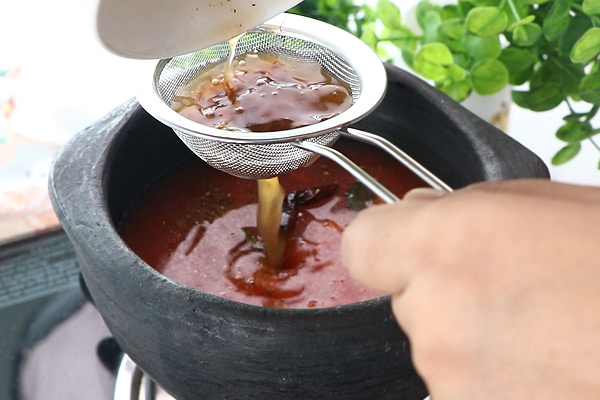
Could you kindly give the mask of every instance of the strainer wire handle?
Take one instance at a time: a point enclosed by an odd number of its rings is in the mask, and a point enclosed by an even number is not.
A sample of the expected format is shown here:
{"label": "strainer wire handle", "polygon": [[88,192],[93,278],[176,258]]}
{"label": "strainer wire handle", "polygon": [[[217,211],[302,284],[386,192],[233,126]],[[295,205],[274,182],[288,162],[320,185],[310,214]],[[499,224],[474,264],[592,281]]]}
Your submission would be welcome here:
{"label": "strainer wire handle", "polygon": [[380,136],[353,128],[347,128],[345,131],[341,129],[340,133],[344,136],[377,146],[391,155],[408,168],[433,188],[439,190],[452,193],[453,189],[411,157],[396,146],[386,139]]}
{"label": "strainer wire handle", "polygon": [[398,197],[363,170],[356,164],[343,154],[336,149],[316,143],[308,141],[299,141],[291,143],[295,146],[315,153],[330,159],[335,162],[351,174],[385,202],[388,203],[393,203],[399,201]]}

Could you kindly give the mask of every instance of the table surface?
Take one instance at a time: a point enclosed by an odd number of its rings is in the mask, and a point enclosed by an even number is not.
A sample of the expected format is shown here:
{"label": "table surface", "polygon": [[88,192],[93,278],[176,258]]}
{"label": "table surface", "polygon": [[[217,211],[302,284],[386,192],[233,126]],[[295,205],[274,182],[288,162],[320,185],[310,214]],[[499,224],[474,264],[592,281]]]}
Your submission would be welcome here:
{"label": "table surface", "polygon": [[[135,95],[139,82],[136,73],[144,62],[124,59],[108,53],[97,41],[93,29],[93,12],[96,1],[59,0],[52,2],[35,0],[28,2],[9,2],[0,12],[0,243],[51,229],[58,224],[48,198],[47,189],[48,170],[55,154],[70,137]],[[553,179],[557,181],[591,185],[600,185],[599,152],[589,143],[585,143],[579,156],[565,166],[552,167],[549,160],[563,144],[553,136],[566,112],[566,106],[548,112],[534,113],[512,105],[507,133],[538,154],[548,164]],[[27,28],[22,28],[26,20]]]}

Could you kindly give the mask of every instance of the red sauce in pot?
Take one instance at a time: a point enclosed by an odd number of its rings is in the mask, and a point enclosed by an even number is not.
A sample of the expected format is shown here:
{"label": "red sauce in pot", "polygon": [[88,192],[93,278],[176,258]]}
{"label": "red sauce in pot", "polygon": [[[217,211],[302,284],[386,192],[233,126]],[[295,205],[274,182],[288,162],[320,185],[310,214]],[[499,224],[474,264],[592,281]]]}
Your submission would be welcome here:
{"label": "red sauce in pot", "polygon": [[[339,249],[342,232],[357,213],[348,207],[346,193],[356,180],[340,167],[325,158],[321,158],[312,165],[278,177],[286,192],[336,184],[333,195],[310,204],[297,207],[295,223],[288,234],[283,268],[272,268],[266,263],[263,244],[256,234],[257,191],[255,181],[240,179],[214,169],[196,159],[170,172],[135,203],[123,221],[120,231],[122,238],[141,258],[158,271],[173,280],[206,292],[242,302],[269,307],[303,308],[326,307],[358,302],[383,295],[365,288],[352,280],[341,264]],[[400,197],[411,188],[424,185],[422,181],[385,154],[361,143],[339,141],[337,147]]]}

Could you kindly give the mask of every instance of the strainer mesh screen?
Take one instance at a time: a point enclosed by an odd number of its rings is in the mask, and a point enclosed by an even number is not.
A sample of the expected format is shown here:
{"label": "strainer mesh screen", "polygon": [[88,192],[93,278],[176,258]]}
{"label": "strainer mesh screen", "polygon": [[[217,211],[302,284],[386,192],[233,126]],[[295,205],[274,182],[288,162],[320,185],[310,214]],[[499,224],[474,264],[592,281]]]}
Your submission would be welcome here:
{"label": "strainer mesh screen", "polygon": [[[314,153],[304,150],[285,142],[266,144],[242,144],[222,142],[204,139],[175,130],[175,132],[194,153],[210,165],[220,170],[239,177],[253,179],[261,179],[273,177],[308,165],[314,161],[317,157]],[[328,146],[332,145],[340,135],[335,131],[311,138],[306,140]]]}
{"label": "strainer mesh screen", "polygon": [[[180,139],[198,156],[214,167],[236,176],[254,179],[269,178],[312,163],[317,157],[314,153],[298,148],[290,143],[290,137],[277,143],[255,144],[225,142],[215,138],[208,139],[201,133],[208,128],[201,124],[197,124],[197,135],[175,130]],[[319,65],[328,72],[348,84],[352,93],[354,103],[360,98],[360,79],[351,64],[345,59],[331,50],[317,43],[293,37],[267,32],[250,32],[241,37],[236,47],[236,56],[247,54],[258,54],[299,63]],[[204,71],[228,57],[230,48],[228,41],[196,52],[172,58],[160,64],[155,77],[155,83],[158,95],[169,106],[178,90]],[[329,147],[336,141],[339,135],[336,131],[320,133],[318,124],[314,124],[316,135],[305,140],[315,142]],[[276,141],[279,132],[273,132],[273,137]]]}

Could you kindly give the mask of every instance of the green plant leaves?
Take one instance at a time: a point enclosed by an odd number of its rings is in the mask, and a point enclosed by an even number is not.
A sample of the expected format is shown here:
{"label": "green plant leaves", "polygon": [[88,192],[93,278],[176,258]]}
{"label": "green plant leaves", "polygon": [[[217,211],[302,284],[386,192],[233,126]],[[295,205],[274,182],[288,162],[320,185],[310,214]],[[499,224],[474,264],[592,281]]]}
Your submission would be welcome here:
{"label": "green plant leaves", "polygon": [[571,143],[579,142],[586,139],[591,137],[595,134],[592,127],[589,122],[572,121],[568,121],[558,129],[555,135],[559,139],[566,142]]}
{"label": "green plant leaves", "polygon": [[509,31],[513,31],[517,26],[521,25],[525,25],[531,23],[535,20],[535,16],[531,15],[529,15],[524,18],[512,24],[508,29]]}
{"label": "green plant leaves", "polygon": [[570,0],[554,0],[550,9],[543,21],[543,33],[547,40],[551,41],[559,37],[568,27],[570,20],[570,14],[569,16],[571,5]]}
{"label": "green plant leaves", "polygon": [[474,59],[479,60],[487,58],[497,58],[502,52],[500,41],[498,36],[490,36],[482,37],[470,34],[464,38],[464,47],[468,55]]}
{"label": "green plant leaves", "polygon": [[432,5],[428,0],[423,0],[418,2],[415,11],[417,21],[421,29],[425,30],[425,16],[429,11],[438,12],[440,9],[440,7]]}
{"label": "green plant leaves", "polygon": [[501,51],[499,59],[505,66],[509,73],[509,83],[513,85],[520,85],[528,81],[533,74],[533,67],[538,61],[538,57],[526,49],[514,46],[510,46]]}
{"label": "green plant leaves", "polygon": [[570,57],[570,54],[576,42],[592,25],[590,18],[585,15],[577,15],[571,19],[568,27],[558,40],[558,52],[561,57]]}
{"label": "green plant leaves", "polygon": [[555,155],[550,162],[554,165],[561,165],[566,163],[571,160],[580,152],[581,148],[581,144],[577,142],[578,143],[571,143],[560,150]]}
{"label": "green plant leaves", "polygon": [[436,87],[457,101],[462,101],[473,91],[483,95],[495,93],[508,85],[528,85],[528,89],[513,90],[512,95],[515,105],[535,111],[547,111],[571,99],[589,104],[591,108],[586,112],[572,110],[556,133],[556,137],[567,143],[552,159],[554,165],[564,164],[576,156],[580,149],[582,140],[592,139],[600,130],[593,128],[591,122],[600,108],[600,0],[445,0],[443,7],[426,0],[418,0],[415,17],[423,32],[413,32],[402,20],[403,16],[395,0],[378,0],[376,6],[356,5],[354,0],[303,0],[293,11],[336,25],[353,33],[373,48],[382,59],[392,58],[393,47],[380,45],[385,42],[398,48],[405,63],[421,76],[435,82]]}
{"label": "green plant leaves", "polygon": [[363,30],[362,34],[359,38],[370,47],[375,50],[377,49],[378,39],[374,31],[371,26],[366,26]]}
{"label": "green plant leaves", "polygon": [[600,0],[584,0],[582,5],[583,9],[584,12],[589,15],[600,14]]}
{"label": "green plant leaves", "polygon": [[402,29],[402,20],[400,10],[395,4],[388,0],[378,0],[376,8],[377,16],[384,26],[390,29]]}
{"label": "green plant leaves", "polygon": [[465,34],[464,30],[464,26],[461,20],[456,18],[454,18],[443,21],[439,27],[438,32],[439,39],[445,44],[454,52],[463,52],[465,48],[463,42]]}
{"label": "green plant leaves", "polygon": [[513,43],[519,46],[524,47],[528,47],[534,45],[542,36],[542,28],[538,24],[534,23],[528,23],[516,25],[512,31],[512,39]]}
{"label": "green plant leaves", "polygon": [[500,61],[493,59],[483,59],[474,64],[471,70],[471,79],[474,90],[479,94],[486,95],[496,93],[505,87],[508,82],[508,72],[505,66]]}
{"label": "green plant leaves", "polygon": [[414,53],[419,45],[420,37],[414,34],[409,28],[404,26],[393,30],[386,30],[382,35],[385,39],[393,44],[397,47],[402,50],[406,50],[410,51]]}
{"label": "green plant leaves", "polygon": [[452,64],[448,66],[448,76],[451,80],[456,81],[462,81],[466,79],[467,77],[467,73],[464,68],[460,66],[455,64]]}
{"label": "green plant leaves", "polygon": [[585,77],[581,80],[579,96],[582,100],[595,105],[600,105],[600,73],[596,72],[589,75]]}
{"label": "green plant leaves", "polygon": [[[354,4],[354,0],[305,0],[290,10],[291,13],[299,14],[318,19],[341,28],[357,34],[357,37],[361,35],[361,15],[368,7]],[[351,20],[357,24],[350,23]]]}
{"label": "green plant leaves", "polygon": [[466,80],[458,81],[459,82],[449,80],[444,82],[437,86],[441,90],[453,99],[460,102],[466,98],[470,94],[472,87],[469,81],[465,79]]}
{"label": "green plant leaves", "polygon": [[428,79],[435,81],[442,80],[448,76],[448,66],[453,63],[453,58],[452,53],[448,47],[442,43],[436,42],[434,43],[429,43],[424,45],[416,55],[414,61],[414,67],[417,73]]}
{"label": "green plant leaves", "polygon": [[428,11],[423,18],[423,43],[429,43],[437,41],[438,29],[442,23],[441,17],[437,12],[433,11]]}
{"label": "green plant leaves", "polygon": [[540,86],[544,86],[550,84],[558,85],[562,91],[563,99],[567,96],[577,95],[580,90],[579,86],[581,80],[584,76],[584,71],[582,65],[570,63],[568,60],[558,57],[552,57],[540,65],[530,80],[530,88],[536,88]]}
{"label": "green plant leaves", "polygon": [[546,111],[556,107],[565,99],[561,88],[558,84],[552,83],[547,84],[528,91],[512,91],[512,100],[519,106],[525,108],[535,111]]}
{"label": "green plant leaves", "polygon": [[596,27],[591,27],[576,42],[570,54],[571,61],[575,63],[582,63],[584,64],[590,61],[600,53],[600,28]]}
{"label": "green plant leaves", "polygon": [[488,36],[501,34],[508,27],[508,16],[500,9],[496,7],[475,7],[469,11],[466,17],[465,24],[467,30],[478,36]]}

